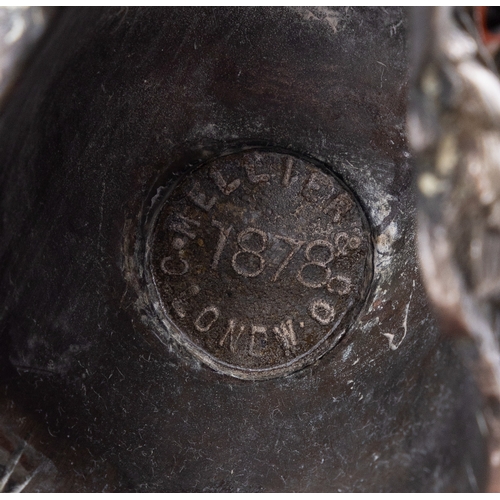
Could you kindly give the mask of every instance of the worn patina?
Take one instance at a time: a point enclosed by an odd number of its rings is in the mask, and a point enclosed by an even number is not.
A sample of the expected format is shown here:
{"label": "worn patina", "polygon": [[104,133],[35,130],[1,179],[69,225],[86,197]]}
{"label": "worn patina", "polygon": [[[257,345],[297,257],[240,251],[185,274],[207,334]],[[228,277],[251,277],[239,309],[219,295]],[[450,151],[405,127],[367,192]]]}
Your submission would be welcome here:
{"label": "worn patina", "polygon": [[257,151],[250,151],[215,159],[184,178],[161,201],[153,235],[149,241],[152,278],[162,306],[166,329],[198,357],[218,370],[242,378],[267,378],[291,372],[315,361],[344,336],[363,303],[372,275],[371,239],[366,218],[354,196],[342,182],[326,170],[291,155]]}
{"label": "worn patina", "polygon": [[[452,342],[440,335],[420,279],[416,252],[416,197],[413,164],[405,137],[408,85],[407,16],[398,8],[65,8],[13,91],[0,118],[0,443],[10,468],[27,441],[8,490],[31,478],[24,491],[473,491],[485,488],[488,453],[477,417],[480,397]],[[317,231],[310,219],[292,230],[287,207],[275,200],[285,224],[246,221],[253,201],[237,197],[246,190],[280,189],[285,167],[264,169],[255,162],[255,180],[260,175],[278,175],[268,186],[251,182],[245,169],[224,173],[225,189],[240,178],[238,190],[225,195],[210,176],[210,167],[224,164],[233,155],[291,156],[304,181],[318,168],[355,205],[340,223],[343,232],[354,235],[351,225],[366,229],[341,272],[358,284],[363,296],[362,253],[373,247],[373,271],[365,298],[351,312],[345,335],[319,358],[294,371],[263,379],[241,379],[210,365],[175,337],[165,323],[167,314],[191,343],[201,339],[209,317],[198,318],[205,307],[217,307],[227,327],[231,318],[223,297],[228,287],[201,291],[176,311],[155,275],[178,292],[205,282],[182,270],[206,267],[205,277],[248,284],[248,303],[255,300],[259,281],[278,288],[282,276],[294,291],[294,302],[304,311],[291,320],[298,339],[301,320],[312,325],[308,300],[331,300],[341,283],[331,280],[340,270],[340,256],[324,267],[311,265],[300,276],[306,284],[327,282],[318,288],[304,286],[297,273],[308,262],[306,253],[323,266],[336,239],[323,237],[335,211],[321,215]],[[200,221],[193,238],[175,234],[160,223],[181,206],[192,211],[188,217]],[[230,350],[219,353],[221,336],[202,349],[239,370],[253,368],[249,357],[233,358]],[[275,235],[304,243],[273,281],[293,247]],[[187,197],[220,211],[214,227],[208,213]],[[269,335],[287,316],[276,316],[270,323],[263,308]],[[273,345],[280,364],[287,356],[283,343]],[[324,210],[322,205],[304,198],[304,206]],[[331,328],[317,323],[318,338]],[[31,476],[41,462],[50,467]],[[313,241],[326,241],[323,247],[310,246]]]}

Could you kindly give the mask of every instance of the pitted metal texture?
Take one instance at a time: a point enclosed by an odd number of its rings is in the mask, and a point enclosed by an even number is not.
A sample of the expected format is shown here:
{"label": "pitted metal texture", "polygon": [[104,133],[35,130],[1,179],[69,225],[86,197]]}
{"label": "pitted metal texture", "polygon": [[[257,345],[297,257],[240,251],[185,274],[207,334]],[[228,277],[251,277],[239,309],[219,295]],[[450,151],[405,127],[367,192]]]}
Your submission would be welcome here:
{"label": "pitted metal texture", "polygon": [[249,151],[218,158],[202,166],[179,181],[160,203],[150,246],[151,273],[167,326],[174,336],[192,352],[215,369],[242,378],[264,378],[282,375],[298,369],[314,361],[337,343],[345,334],[363,302],[371,275],[372,252],[367,221],[355,197],[339,178],[319,166],[291,155],[271,152]]}

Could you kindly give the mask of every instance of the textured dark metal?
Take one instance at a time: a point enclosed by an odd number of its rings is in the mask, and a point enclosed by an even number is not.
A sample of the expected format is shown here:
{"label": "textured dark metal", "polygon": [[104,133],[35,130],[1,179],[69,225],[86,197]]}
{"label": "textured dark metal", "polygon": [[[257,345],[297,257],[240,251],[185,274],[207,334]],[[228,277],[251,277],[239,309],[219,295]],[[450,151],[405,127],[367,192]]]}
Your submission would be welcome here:
{"label": "textured dark metal", "polygon": [[[473,491],[485,488],[487,451],[477,414],[480,399],[475,383],[449,341],[440,336],[420,280],[415,249],[415,196],[412,164],[405,138],[407,85],[406,18],[402,9],[328,8],[263,8],[73,9],[63,10],[56,25],[12,94],[0,120],[0,411],[4,427],[26,442],[58,470],[44,483],[39,473],[24,491]],[[373,250],[373,276],[365,302],[349,324],[349,333],[317,361],[284,376],[261,380],[242,380],[213,369],[168,335],[152,298],[147,227],[166,190],[215,159],[241,153],[246,147],[272,154],[290,154],[307,164],[321,165],[355,196],[369,223]],[[226,253],[220,265],[231,266]],[[211,179],[199,191],[211,190]]]}
{"label": "textured dark metal", "polygon": [[158,311],[165,319],[166,330],[208,365],[240,378],[267,378],[289,373],[315,361],[343,337],[362,306],[372,275],[371,238],[366,219],[358,203],[345,185],[333,175],[310,163],[290,155],[252,151],[219,158],[201,167],[174,186],[161,201],[149,247],[154,287],[162,306]]}

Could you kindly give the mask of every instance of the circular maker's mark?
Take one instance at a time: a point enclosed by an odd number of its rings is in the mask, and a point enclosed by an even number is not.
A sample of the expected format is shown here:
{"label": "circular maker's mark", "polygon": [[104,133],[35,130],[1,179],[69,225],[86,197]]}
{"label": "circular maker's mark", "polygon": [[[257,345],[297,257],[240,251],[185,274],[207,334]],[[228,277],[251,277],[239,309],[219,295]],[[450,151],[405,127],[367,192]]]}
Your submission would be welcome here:
{"label": "circular maker's mark", "polygon": [[222,157],[208,163],[181,179],[160,203],[150,238],[148,263],[158,297],[163,307],[162,320],[167,323],[173,336],[199,358],[215,369],[240,378],[268,378],[292,372],[314,361],[339,341],[359,311],[371,276],[371,245],[367,222],[359,205],[347,187],[331,174],[308,162],[286,154],[252,151]]}

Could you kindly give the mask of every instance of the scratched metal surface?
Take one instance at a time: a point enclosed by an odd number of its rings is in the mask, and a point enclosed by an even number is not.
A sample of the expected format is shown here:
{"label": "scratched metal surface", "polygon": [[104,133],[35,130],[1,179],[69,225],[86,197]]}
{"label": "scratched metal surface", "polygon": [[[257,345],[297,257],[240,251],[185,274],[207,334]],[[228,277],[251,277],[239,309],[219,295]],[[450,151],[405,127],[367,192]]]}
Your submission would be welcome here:
{"label": "scratched metal surface", "polygon": [[197,357],[219,371],[245,379],[263,379],[287,374],[315,361],[344,337],[363,305],[372,276],[372,245],[370,231],[362,209],[352,194],[329,172],[291,155],[252,150],[215,159],[185,176],[160,197],[152,211],[145,267],[150,273],[151,302],[158,302],[159,328],[167,338],[173,336]]}
{"label": "scratched metal surface", "polygon": [[[55,466],[58,475],[32,490],[81,491],[473,491],[484,488],[485,449],[476,417],[477,390],[450,343],[440,337],[418,274],[415,247],[415,203],[412,161],[407,149],[404,130],[407,92],[406,17],[401,9],[251,8],[90,9],[66,9],[12,96],[0,123],[0,302],[1,413],[9,428]],[[314,363],[294,373],[269,380],[241,380],[210,368],[173,340],[159,334],[155,310],[147,291],[144,260],[147,244],[142,230],[150,206],[163,183],[213,157],[239,151],[246,146],[293,153],[329,165],[359,200],[369,222],[374,249],[374,273],[365,305],[341,342]]]}

